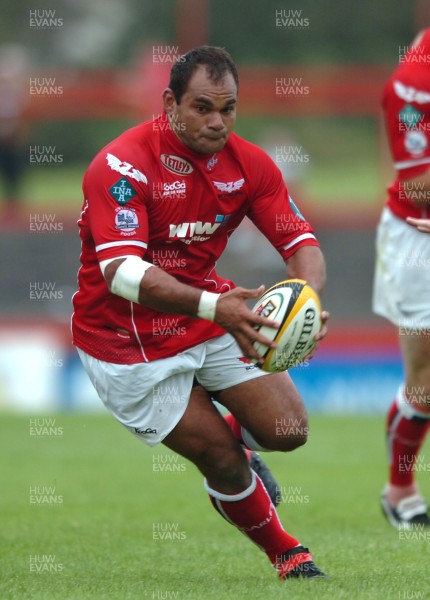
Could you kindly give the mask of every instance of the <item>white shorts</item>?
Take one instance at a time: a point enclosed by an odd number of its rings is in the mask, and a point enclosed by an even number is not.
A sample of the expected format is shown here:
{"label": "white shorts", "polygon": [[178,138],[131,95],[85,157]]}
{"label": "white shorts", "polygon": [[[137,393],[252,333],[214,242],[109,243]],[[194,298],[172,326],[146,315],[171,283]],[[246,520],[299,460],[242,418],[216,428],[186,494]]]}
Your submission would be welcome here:
{"label": "white shorts", "polygon": [[373,309],[375,313],[387,318],[399,328],[426,329],[430,327],[430,235],[421,232],[393,214],[390,209],[384,208],[377,230],[376,247],[376,263],[373,294]]}
{"label": "white shorts", "polygon": [[151,447],[160,442],[174,429],[186,410],[195,378],[208,391],[218,391],[268,374],[254,365],[243,361],[243,354],[233,337],[229,333],[198,345],[175,356],[144,363],[125,365],[109,363],[97,359],[78,348],[78,352],[84,366],[100,398],[116,419],[122,423],[129,431]]}

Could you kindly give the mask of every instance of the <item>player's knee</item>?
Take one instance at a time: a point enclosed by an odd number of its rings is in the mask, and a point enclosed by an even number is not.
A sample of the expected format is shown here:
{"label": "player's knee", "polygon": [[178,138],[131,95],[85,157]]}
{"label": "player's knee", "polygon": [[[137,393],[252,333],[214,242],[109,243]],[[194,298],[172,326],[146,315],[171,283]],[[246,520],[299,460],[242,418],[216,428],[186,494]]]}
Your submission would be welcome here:
{"label": "player's knee", "polygon": [[294,417],[285,417],[277,419],[275,423],[274,432],[267,436],[261,443],[267,450],[282,451],[286,452],[294,450],[303,445],[307,442],[309,428],[307,418],[305,415]]}
{"label": "player's knee", "polygon": [[275,438],[266,439],[261,445],[267,450],[273,451],[288,452],[292,451],[304,445],[307,441],[307,434],[305,433],[295,434],[283,434]]}
{"label": "player's knee", "polygon": [[307,432],[303,432],[299,433],[295,433],[288,436],[281,442],[283,451],[291,451],[296,449],[306,444],[308,437]]}

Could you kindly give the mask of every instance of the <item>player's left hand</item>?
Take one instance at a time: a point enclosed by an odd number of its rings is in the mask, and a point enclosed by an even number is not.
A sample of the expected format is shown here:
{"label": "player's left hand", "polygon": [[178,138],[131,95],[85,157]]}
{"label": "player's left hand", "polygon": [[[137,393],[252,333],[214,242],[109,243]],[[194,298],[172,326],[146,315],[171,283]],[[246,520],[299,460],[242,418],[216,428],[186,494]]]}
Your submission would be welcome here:
{"label": "player's left hand", "polygon": [[327,323],[330,317],[329,312],[323,310],[321,314],[321,327],[319,332],[315,335],[314,339],[316,343],[309,354],[305,358],[305,360],[309,360],[313,358],[313,357],[317,351],[318,347],[318,343],[327,335],[328,331]]}

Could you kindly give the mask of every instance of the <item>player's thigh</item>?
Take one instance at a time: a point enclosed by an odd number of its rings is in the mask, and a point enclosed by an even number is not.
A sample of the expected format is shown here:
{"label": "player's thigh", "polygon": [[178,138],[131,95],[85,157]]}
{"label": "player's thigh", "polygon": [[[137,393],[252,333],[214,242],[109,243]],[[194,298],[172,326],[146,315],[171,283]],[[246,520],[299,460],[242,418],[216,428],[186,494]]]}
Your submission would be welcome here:
{"label": "player's thigh", "polygon": [[307,417],[303,402],[288,373],[270,374],[266,373],[245,359],[232,335],[226,334],[207,343],[205,360],[202,368],[197,370],[196,376],[201,385],[211,393],[230,410],[242,425],[248,429],[258,443],[266,449],[291,450],[305,442],[307,435]]}
{"label": "player's thigh", "polygon": [[245,453],[233,435],[225,420],[213,404],[207,392],[200,386],[196,386],[192,390],[187,408],[181,419],[175,427],[163,440],[163,444],[194,463],[206,477],[211,485],[216,489],[221,489],[227,493],[235,493],[243,489],[250,483],[250,476],[248,464]]}
{"label": "player's thigh", "polygon": [[217,396],[219,402],[225,406],[264,448],[275,450],[291,450],[305,443],[307,438],[308,428],[307,413],[302,399],[288,373],[284,372],[250,380],[220,391]]}

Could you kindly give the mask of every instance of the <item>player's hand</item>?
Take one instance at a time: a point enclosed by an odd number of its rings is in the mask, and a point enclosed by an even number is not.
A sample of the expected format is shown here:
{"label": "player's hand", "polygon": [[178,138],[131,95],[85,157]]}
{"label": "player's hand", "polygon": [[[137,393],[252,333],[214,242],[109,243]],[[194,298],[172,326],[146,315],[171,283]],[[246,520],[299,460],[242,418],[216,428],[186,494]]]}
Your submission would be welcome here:
{"label": "player's hand", "polygon": [[330,315],[328,311],[323,310],[321,313],[321,326],[320,330],[315,336],[315,341],[318,342],[320,341],[327,335],[328,331],[327,323],[330,317]]}
{"label": "player's hand", "polygon": [[251,311],[245,303],[247,299],[257,299],[264,293],[265,289],[263,285],[256,289],[246,289],[238,287],[223,294],[219,297],[216,308],[215,321],[235,338],[246,358],[254,359],[262,363],[264,358],[256,351],[253,345],[257,341],[270,348],[276,348],[277,344],[271,341],[256,330],[256,327],[264,325],[276,329],[281,325],[270,319],[259,316]]}
{"label": "player's hand", "polygon": [[407,217],[406,219],[407,223],[411,225],[416,227],[419,231],[426,233],[430,233],[430,219],[419,219],[411,217]]}
{"label": "player's hand", "polygon": [[315,344],[311,351],[305,358],[305,360],[309,360],[313,358],[317,351],[319,342],[327,335],[328,331],[327,323],[330,317],[329,311],[322,311],[321,316],[321,326],[320,331],[314,336]]}

